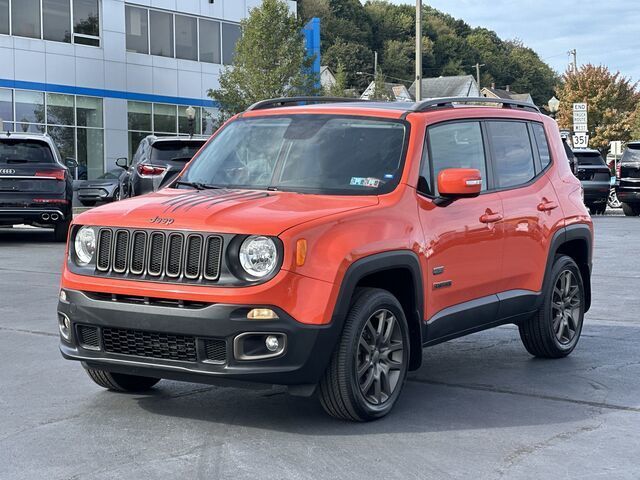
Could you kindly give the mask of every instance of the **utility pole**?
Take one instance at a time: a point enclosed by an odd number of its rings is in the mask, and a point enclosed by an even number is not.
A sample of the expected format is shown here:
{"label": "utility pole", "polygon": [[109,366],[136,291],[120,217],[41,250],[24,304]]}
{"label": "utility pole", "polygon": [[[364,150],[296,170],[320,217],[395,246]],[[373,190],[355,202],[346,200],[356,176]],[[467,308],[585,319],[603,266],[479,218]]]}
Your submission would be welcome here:
{"label": "utility pole", "polygon": [[475,64],[476,72],[476,79],[479,91],[481,89],[480,74],[480,68],[486,65],[484,64],[479,64],[479,62]]}
{"label": "utility pole", "polygon": [[378,70],[378,53],[376,50],[374,53],[374,77],[377,78]]}
{"label": "utility pole", "polygon": [[422,98],[422,26],[422,0],[416,0],[416,47],[415,70],[415,82],[416,86],[415,93],[416,101],[420,102]]}
{"label": "utility pole", "polygon": [[573,57],[572,66],[574,74],[575,73],[577,73],[577,51],[575,48],[571,50],[567,53]]}

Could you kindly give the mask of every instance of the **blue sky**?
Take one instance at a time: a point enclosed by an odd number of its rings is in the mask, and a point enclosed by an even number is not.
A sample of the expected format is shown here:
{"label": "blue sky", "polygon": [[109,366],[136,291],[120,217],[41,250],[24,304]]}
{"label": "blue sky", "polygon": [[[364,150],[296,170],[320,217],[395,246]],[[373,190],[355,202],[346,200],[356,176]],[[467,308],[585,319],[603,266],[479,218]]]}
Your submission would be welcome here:
{"label": "blue sky", "polygon": [[[577,49],[578,63],[606,64],[613,72],[617,70],[634,81],[640,81],[640,1],[636,0],[509,0],[425,0],[422,2],[463,20],[472,26],[482,26],[496,31],[502,39],[518,38],[538,53],[542,59],[560,73],[564,71],[568,63],[567,50]],[[415,0],[390,0],[394,3],[415,4]]]}

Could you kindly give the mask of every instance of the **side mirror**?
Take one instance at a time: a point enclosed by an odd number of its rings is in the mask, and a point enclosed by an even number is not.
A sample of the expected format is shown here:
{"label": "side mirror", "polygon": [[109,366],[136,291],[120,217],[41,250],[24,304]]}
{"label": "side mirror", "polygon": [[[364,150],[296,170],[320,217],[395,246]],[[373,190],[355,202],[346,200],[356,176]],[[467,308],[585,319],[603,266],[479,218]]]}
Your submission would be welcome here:
{"label": "side mirror", "polygon": [[77,162],[74,158],[69,157],[65,159],[65,165],[70,169],[74,169],[78,167],[78,163]]}
{"label": "side mirror", "polygon": [[437,179],[439,196],[452,200],[457,198],[474,197],[480,194],[482,186],[482,179],[480,171],[476,169],[455,168],[451,168],[440,171]]}
{"label": "side mirror", "polygon": [[124,169],[128,169],[129,165],[128,158],[124,157],[121,157],[115,160],[117,161],[115,162],[117,166]]}

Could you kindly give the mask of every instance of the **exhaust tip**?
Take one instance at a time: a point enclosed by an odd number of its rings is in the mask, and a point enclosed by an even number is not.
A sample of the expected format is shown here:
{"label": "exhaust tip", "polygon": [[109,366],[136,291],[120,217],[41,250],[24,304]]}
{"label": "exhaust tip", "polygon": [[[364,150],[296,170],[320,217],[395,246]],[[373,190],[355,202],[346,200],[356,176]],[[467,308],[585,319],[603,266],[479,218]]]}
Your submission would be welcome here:
{"label": "exhaust tip", "polygon": [[46,221],[49,220],[50,216],[48,213],[45,213],[41,215],[42,220]]}
{"label": "exhaust tip", "polygon": [[56,221],[59,219],[59,215],[55,213],[53,214],[51,214],[51,220]]}

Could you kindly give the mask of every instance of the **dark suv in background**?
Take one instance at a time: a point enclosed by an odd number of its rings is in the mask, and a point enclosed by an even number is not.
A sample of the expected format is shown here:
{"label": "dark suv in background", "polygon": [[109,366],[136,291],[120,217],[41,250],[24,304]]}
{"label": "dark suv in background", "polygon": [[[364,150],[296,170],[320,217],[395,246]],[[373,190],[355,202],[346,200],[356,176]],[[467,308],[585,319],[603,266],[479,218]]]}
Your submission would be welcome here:
{"label": "dark suv in background", "polygon": [[599,151],[592,149],[574,149],[573,153],[578,161],[574,172],[576,176],[581,182],[584,192],[584,202],[592,214],[603,214],[606,209],[612,183],[612,177],[611,172],[605,161]]}
{"label": "dark suv in background", "polygon": [[69,159],[64,163],[52,139],[47,135],[27,133],[0,133],[0,225],[7,226],[25,224],[41,227],[54,228],[56,241],[66,241],[67,234],[72,216],[72,176],[68,170],[77,168],[75,160]]}
{"label": "dark suv in background", "polygon": [[170,183],[182,170],[187,163],[207,141],[208,137],[158,137],[151,134],[141,141],[130,165],[125,157],[117,160],[117,165],[127,170],[126,174],[121,177],[120,196],[124,198],[137,196],[156,191]]}
{"label": "dark suv in background", "polygon": [[630,216],[636,216],[640,215],[640,141],[634,141],[628,143],[620,161],[619,170],[619,182],[617,188],[617,195],[620,202],[622,202],[622,207],[625,215]]}

